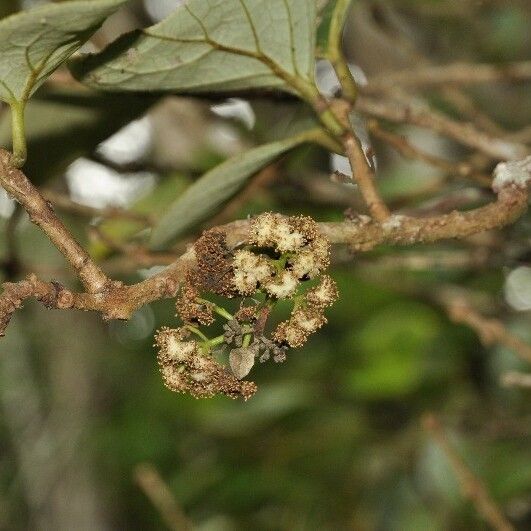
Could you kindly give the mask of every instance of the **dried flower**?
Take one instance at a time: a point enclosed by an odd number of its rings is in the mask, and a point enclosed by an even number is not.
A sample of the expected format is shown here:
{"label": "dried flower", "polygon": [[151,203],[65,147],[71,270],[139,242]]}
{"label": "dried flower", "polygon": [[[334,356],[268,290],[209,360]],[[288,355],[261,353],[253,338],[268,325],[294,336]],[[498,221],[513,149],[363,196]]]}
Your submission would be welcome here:
{"label": "dried flower", "polygon": [[262,363],[268,360],[272,355],[275,362],[279,363],[285,361],[286,357],[287,346],[283,345],[279,345],[273,341],[263,335],[256,338],[254,343],[257,346],[259,355],[259,361]]}
{"label": "dried flower", "polygon": [[338,292],[337,285],[331,277],[327,275],[323,275],[319,284],[306,293],[306,303],[321,310],[332,305],[338,299]]}
{"label": "dried flower", "polygon": [[204,301],[199,301],[199,292],[187,282],[185,282],[178,294],[176,305],[177,314],[185,323],[198,323],[204,325],[209,325],[214,322],[213,305]]}
{"label": "dried flower", "polygon": [[255,321],[257,317],[257,305],[249,306],[245,306],[242,304],[238,310],[235,315],[235,319],[239,322],[248,322]]}
{"label": "dried flower", "polygon": [[203,353],[195,341],[183,341],[183,333],[181,329],[173,330],[164,327],[156,334],[156,344],[159,348],[158,360],[164,383],[170,389],[177,392],[188,393],[197,398],[210,397],[221,394],[234,398],[241,396],[246,400],[252,396],[256,390],[256,385],[252,382],[247,381],[243,382],[238,379],[229,371],[217,362],[209,355]]}
{"label": "dried flower", "polygon": [[232,319],[223,325],[224,335],[224,339],[225,343],[229,344],[233,343],[238,347],[242,345],[243,341],[243,330],[241,325],[236,319]]}
{"label": "dried flower", "polygon": [[224,231],[217,229],[211,229],[204,232],[194,245],[196,257],[196,267],[188,273],[187,278],[188,283],[201,291],[209,291],[221,295],[229,297],[234,296],[232,260],[231,252],[226,245],[226,235]]}
{"label": "dried flower", "polygon": [[286,344],[294,348],[298,348],[305,344],[310,334],[316,331],[327,322],[326,319],[320,310],[310,307],[306,308],[299,308],[293,312],[289,320],[281,322],[277,327],[273,335],[273,339],[278,343],[282,344]]}

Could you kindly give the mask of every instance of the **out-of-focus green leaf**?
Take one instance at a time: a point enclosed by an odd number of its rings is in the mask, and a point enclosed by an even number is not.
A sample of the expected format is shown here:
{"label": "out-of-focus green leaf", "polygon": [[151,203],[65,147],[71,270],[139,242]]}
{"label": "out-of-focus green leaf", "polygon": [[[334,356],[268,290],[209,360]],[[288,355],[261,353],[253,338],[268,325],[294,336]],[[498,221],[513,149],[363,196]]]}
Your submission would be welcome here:
{"label": "out-of-focus green leaf", "polygon": [[8,103],[25,102],[50,74],[84,43],[100,26],[104,20],[128,0],[84,0],[66,2],[59,4],[49,4],[15,14],[0,20],[0,99]]}
{"label": "out-of-focus green leaf", "polygon": [[[490,486],[493,495],[497,498],[506,498],[518,496],[518,493],[525,492],[531,484],[531,463],[528,445],[523,445],[511,440],[506,441],[501,441],[495,446],[490,446],[486,449],[488,453],[484,457],[484,469],[483,476]],[[496,467],[491,465],[496,462]]]}
{"label": "out-of-focus green leaf", "polygon": [[[155,217],[169,205],[175,196],[181,192],[185,185],[185,181],[180,175],[176,174],[166,178],[156,186],[154,190],[150,193],[138,200],[129,210],[135,213]],[[126,219],[111,219],[102,223],[99,227],[100,231],[112,240],[117,242],[126,241],[137,233],[145,228],[145,225],[137,221]],[[99,259],[107,255],[110,250],[102,241],[93,242],[90,248],[91,255]]]}
{"label": "out-of-focus green leaf", "polygon": [[73,74],[90,86],[109,90],[162,91],[197,93],[239,91],[248,89],[277,87],[283,90],[290,90],[288,78],[300,79],[307,83],[314,79],[315,0],[216,0],[191,0],[182,4],[164,21],[145,30],[134,32],[117,40],[101,53],[74,61],[72,65]]}
{"label": "out-of-focus green leaf", "polygon": [[228,435],[246,433],[260,428],[308,405],[316,396],[316,389],[309,382],[294,381],[286,382],[269,383],[260,387],[263,391],[255,396],[253,401],[248,403],[248,407],[243,409],[236,406],[228,405],[220,401],[213,403],[209,410],[204,410],[204,422],[209,431]]}
{"label": "out-of-focus green leaf", "polygon": [[[97,145],[125,125],[145,112],[155,99],[131,95],[98,95],[68,90],[42,90],[32,101],[26,111],[26,136],[28,144],[28,157],[25,167],[25,172],[35,184],[40,184],[53,177],[62,173],[70,163],[78,157],[92,152]],[[8,111],[0,116],[0,146],[9,146],[11,142],[11,121]]]}
{"label": "out-of-focus green leaf", "polygon": [[153,230],[150,243],[153,248],[160,248],[215,212],[218,207],[240,190],[252,175],[287,151],[309,139],[306,133],[279,141],[270,143],[247,151],[229,159],[205,174],[182,194],[172,205]]}
{"label": "out-of-focus green leaf", "polygon": [[418,304],[409,303],[407,304],[395,304],[374,315],[359,332],[354,333],[350,339],[351,347],[358,348],[362,354],[362,363],[349,373],[347,385],[350,391],[368,398],[386,398],[411,392],[421,383],[424,377],[422,368],[430,351],[431,345],[440,330],[438,321],[431,308]]}

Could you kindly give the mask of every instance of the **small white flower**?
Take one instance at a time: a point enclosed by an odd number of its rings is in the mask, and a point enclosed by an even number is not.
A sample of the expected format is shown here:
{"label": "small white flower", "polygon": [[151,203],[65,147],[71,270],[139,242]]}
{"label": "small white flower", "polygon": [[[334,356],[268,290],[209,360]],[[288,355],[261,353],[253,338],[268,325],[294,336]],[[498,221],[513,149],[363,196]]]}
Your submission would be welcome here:
{"label": "small white flower", "polygon": [[161,373],[164,383],[167,387],[173,391],[178,392],[185,392],[187,388],[187,374],[182,366],[177,367],[171,364],[163,364],[160,368]]}
{"label": "small white flower", "polygon": [[241,270],[235,270],[233,282],[236,289],[241,295],[249,295],[253,294],[256,290],[257,286],[257,281],[255,276],[253,275]]}
{"label": "small white flower", "polygon": [[312,251],[308,249],[309,250],[303,250],[296,254],[290,261],[292,268],[293,274],[299,279],[307,276],[311,278],[319,273],[319,268],[316,259],[315,255]]}
{"label": "small white flower", "polygon": [[312,333],[319,329],[326,322],[326,318],[319,311],[304,309],[299,310],[295,311],[290,319],[290,326],[301,329],[308,333]]}
{"label": "small white flower", "polygon": [[296,251],[304,245],[305,241],[304,235],[293,229],[285,218],[282,218],[277,224],[275,228],[275,246],[277,250],[281,252],[292,251]]}
{"label": "small white flower", "polygon": [[278,223],[283,217],[279,214],[274,214],[269,212],[260,215],[253,219],[251,223],[251,241],[258,246],[263,247],[274,246],[276,237],[276,227]]}
{"label": "small white flower", "polygon": [[263,284],[269,294],[279,299],[290,298],[296,291],[298,284],[298,279],[289,271],[285,270]]}
{"label": "small white flower", "polygon": [[272,274],[272,267],[268,260],[264,256],[259,256],[247,250],[236,251],[235,258],[234,267],[247,273],[255,276],[257,281],[263,280]]}
{"label": "small white flower", "polygon": [[240,294],[245,295],[250,295],[256,291],[258,283],[270,277],[272,273],[272,268],[267,259],[257,255],[247,250],[240,250],[235,253],[233,265],[234,267],[234,285]]}
{"label": "small white flower", "polygon": [[322,309],[332,305],[338,297],[338,292],[336,284],[330,276],[324,275],[318,285],[307,292],[306,297],[307,302],[312,306]]}
{"label": "small white flower", "polygon": [[169,336],[166,344],[166,352],[168,359],[178,362],[183,362],[187,360],[191,355],[195,353],[197,346],[194,341],[179,341],[174,335]]}
{"label": "small white flower", "polygon": [[186,361],[197,352],[198,347],[196,342],[192,340],[184,340],[188,332],[183,328],[173,329],[164,327],[157,332],[155,339],[155,344],[159,349],[159,359],[165,362],[173,362],[182,363]]}

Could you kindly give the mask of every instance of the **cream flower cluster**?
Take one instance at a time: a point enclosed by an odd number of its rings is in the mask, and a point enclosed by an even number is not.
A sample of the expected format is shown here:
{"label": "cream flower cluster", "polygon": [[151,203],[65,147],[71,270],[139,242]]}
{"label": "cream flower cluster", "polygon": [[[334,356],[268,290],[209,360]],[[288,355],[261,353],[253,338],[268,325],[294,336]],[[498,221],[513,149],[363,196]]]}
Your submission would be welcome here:
{"label": "cream flower cluster", "polygon": [[277,327],[273,334],[274,341],[279,344],[286,344],[294,348],[300,347],[305,344],[309,336],[323,326],[328,321],[324,315],[324,309],[332,305],[338,297],[338,291],[335,283],[328,275],[324,275],[318,285],[308,291],[298,305],[295,306],[289,319],[280,323]]}
{"label": "cream flower cluster", "polygon": [[240,295],[249,296],[261,289],[275,299],[290,299],[296,292],[300,281],[314,278],[329,266],[329,243],[320,233],[315,220],[304,216],[294,216],[288,217],[275,213],[263,213],[252,220],[249,240],[250,248],[239,250],[234,253],[233,267],[234,273],[233,281],[236,290]]}
{"label": "cream flower cluster", "polygon": [[164,327],[155,335],[155,347],[159,348],[158,360],[164,383],[172,391],[184,393],[188,393],[197,398],[204,398],[222,394],[234,399],[240,396],[247,400],[256,392],[256,385],[249,381],[240,381],[231,372],[221,365],[209,354],[205,354],[195,340],[187,339],[189,332],[184,328],[172,329]]}
{"label": "cream flower cluster", "polygon": [[[244,380],[257,361],[264,362],[270,359],[278,363],[284,361],[289,347],[300,347],[307,341],[308,337],[327,322],[323,311],[336,300],[338,295],[335,283],[328,275],[321,275],[329,265],[330,245],[319,231],[317,223],[308,217],[300,216],[289,217],[274,213],[265,213],[252,219],[247,246],[234,250],[227,245],[226,234],[218,229],[211,229],[204,232],[194,245],[196,260],[195,266],[187,271],[176,300],[177,314],[186,325],[176,329],[164,327],[155,335],[155,345],[158,349],[158,361],[165,385],[173,391],[187,393],[197,398],[222,394],[232,398],[241,397],[247,399],[255,393],[257,387],[253,382]],[[293,309],[289,319],[279,324],[272,332],[268,331],[267,322],[276,302],[285,299],[293,300]],[[239,297],[252,297],[252,304],[244,300],[236,313],[232,314],[223,306],[208,299],[213,294],[227,298]],[[200,328],[212,325],[220,317],[226,320],[221,335],[211,338]],[[227,368],[220,364],[214,355],[229,348]],[[305,290],[307,280],[316,285]]]}

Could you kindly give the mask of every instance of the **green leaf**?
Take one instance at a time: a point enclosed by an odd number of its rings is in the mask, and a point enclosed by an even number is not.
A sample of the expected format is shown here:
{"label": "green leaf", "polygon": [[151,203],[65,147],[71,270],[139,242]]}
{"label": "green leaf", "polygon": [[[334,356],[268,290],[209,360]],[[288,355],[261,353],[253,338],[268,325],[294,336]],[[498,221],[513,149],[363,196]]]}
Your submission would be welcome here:
{"label": "green leaf", "polygon": [[[152,218],[156,218],[160,212],[165,210],[172,202],[173,198],[184,190],[186,185],[186,179],[178,172],[166,177],[148,194],[140,199],[128,209],[134,213],[147,215]],[[145,225],[133,220],[116,218],[103,221],[98,227],[102,234],[108,237],[111,241],[119,243],[126,243],[141,231],[145,230]],[[98,239],[90,243],[89,249],[91,256],[99,260],[106,258],[112,251],[104,241]]]}
{"label": "green leaf", "polygon": [[15,14],[0,20],[0,99],[12,105],[18,102],[25,102],[55,69],[65,61],[99,28],[103,21],[128,0],[84,0],[66,2],[59,4],[51,4]]}
{"label": "green leaf", "polygon": [[153,230],[150,243],[152,248],[160,248],[196,224],[207,218],[222,204],[240,190],[252,175],[290,149],[306,141],[311,139],[312,131],[306,133],[251,149],[227,160],[208,172],[186,190],[170,207],[168,211],[160,220]]}
{"label": "green leaf", "polygon": [[303,92],[313,85],[316,12],[314,0],[190,0],[177,8],[173,14],[155,26],[123,36],[98,55],[88,56],[72,62],[72,71],[77,78],[93,87],[109,90],[160,91],[194,93],[239,91],[260,88],[278,88],[282,90]]}

